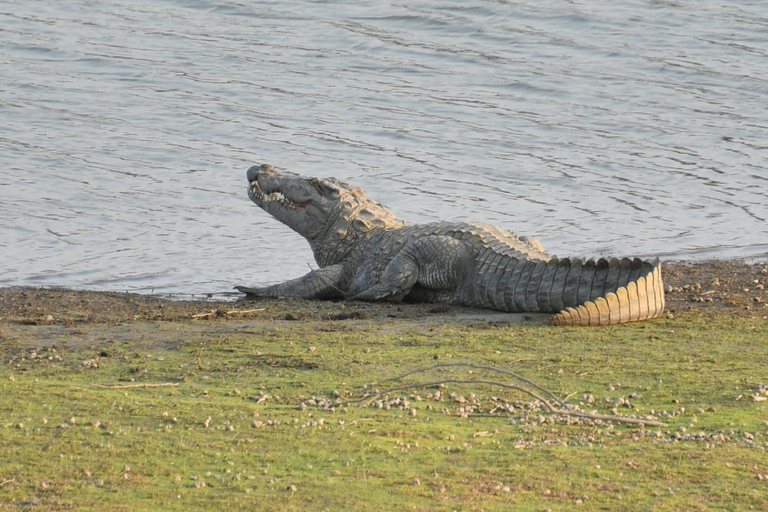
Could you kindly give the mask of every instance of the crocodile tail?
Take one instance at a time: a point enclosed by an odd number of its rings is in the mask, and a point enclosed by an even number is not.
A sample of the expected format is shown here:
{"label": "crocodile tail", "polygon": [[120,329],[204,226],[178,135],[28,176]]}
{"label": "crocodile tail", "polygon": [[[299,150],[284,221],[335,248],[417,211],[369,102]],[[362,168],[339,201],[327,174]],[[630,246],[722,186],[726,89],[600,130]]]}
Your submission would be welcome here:
{"label": "crocodile tail", "polygon": [[[561,260],[557,262],[558,268],[553,278],[549,306],[553,309],[561,309],[553,318],[554,325],[578,326],[615,324],[656,318],[664,311],[665,303],[660,260],[649,261],[611,258],[583,262],[579,259]],[[562,289],[562,302],[560,298]]]}
{"label": "crocodile tail", "polygon": [[488,251],[480,261],[479,271],[472,290],[473,294],[468,304],[511,312],[546,312],[557,313],[553,318],[555,325],[604,325],[651,319],[659,316],[664,309],[664,296],[660,261],[656,260],[649,262],[638,259],[616,258],[584,261],[578,258],[566,259],[552,258],[548,260],[517,258]]}

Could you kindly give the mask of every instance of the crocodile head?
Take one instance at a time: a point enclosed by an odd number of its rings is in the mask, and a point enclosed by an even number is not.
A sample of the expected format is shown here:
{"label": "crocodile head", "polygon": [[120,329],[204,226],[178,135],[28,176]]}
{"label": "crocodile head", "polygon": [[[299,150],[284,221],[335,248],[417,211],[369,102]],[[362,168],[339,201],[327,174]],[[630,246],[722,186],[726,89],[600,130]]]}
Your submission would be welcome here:
{"label": "crocodile head", "polygon": [[342,240],[348,237],[378,229],[405,225],[385,207],[366,197],[362,190],[337,179],[310,178],[284,171],[279,171],[267,163],[250,167],[246,173],[249,184],[248,194],[251,200],[264,210],[311,242],[318,241]]}

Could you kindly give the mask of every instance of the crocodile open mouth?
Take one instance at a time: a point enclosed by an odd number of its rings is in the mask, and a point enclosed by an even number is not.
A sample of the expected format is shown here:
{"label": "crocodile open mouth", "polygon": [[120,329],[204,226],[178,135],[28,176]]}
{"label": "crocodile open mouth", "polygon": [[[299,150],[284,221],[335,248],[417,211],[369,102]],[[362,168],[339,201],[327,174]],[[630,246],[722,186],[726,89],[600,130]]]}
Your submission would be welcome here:
{"label": "crocodile open mouth", "polygon": [[276,201],[283,206],[298,210],[306,208],[307,203],[298,203],[290,200],[281,192],[277,191],[269,193],[264,193],[260,187],[257,180],[255,180],[250,183],[250,192],[258,201],[265,204]]}

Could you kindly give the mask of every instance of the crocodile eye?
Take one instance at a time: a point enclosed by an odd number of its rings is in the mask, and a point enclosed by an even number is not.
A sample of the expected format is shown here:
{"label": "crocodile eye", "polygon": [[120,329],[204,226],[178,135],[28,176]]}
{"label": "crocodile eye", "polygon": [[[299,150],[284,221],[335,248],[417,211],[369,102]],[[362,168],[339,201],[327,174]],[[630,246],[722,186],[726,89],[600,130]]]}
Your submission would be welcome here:
{"label": "crocodile eye", "polygon": [[322,195],[332,197],[338,197],[340,193],[338,187],[331,183],[325,180],[318,178],[313,178],[311,181],[312,184]]}

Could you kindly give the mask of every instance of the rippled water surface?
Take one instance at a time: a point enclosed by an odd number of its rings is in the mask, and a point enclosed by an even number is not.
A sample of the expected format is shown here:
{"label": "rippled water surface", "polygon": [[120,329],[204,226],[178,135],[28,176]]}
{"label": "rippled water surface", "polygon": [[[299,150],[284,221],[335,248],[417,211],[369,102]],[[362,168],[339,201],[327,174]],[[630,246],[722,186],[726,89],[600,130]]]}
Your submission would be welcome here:
{"label": "rippled water surface", "polygon": [[696,1],[412,0],[402,2],[125,0],[0,1],[0,286],[33,285],[188,294],[226,292],[234,284],[268,283],[303,274],[314,262],[305,242],[249,202],[244,171],[253,163],[266,162],[307,175],[336,176],[359,185],[407,221],[477,220],[538,237],[550,253],[566,256],[636,255],[678,259],[737,258],[768,259],[768,12],[763,1]]}

